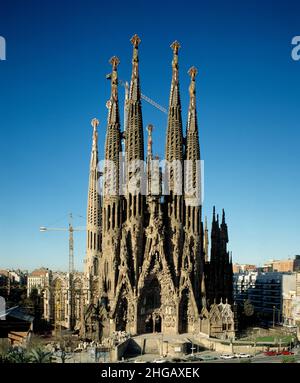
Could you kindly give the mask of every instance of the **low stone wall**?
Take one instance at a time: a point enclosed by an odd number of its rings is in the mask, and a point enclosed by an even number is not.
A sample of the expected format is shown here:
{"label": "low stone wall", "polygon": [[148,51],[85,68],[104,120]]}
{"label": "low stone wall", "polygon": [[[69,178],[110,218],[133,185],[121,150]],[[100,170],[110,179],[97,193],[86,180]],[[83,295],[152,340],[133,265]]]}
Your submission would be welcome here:
{"label": "low stone wall", "polygon": [[221,353],[230,353],[228,354],[236,353],[240,353],[255,354],[259,352],[263,352],[268,349],[273,350],[277,350],[279,347],[269,346],[265,344],[254,344],[253,342],[241,341],[233,341],[232,343],[223,341],[218,339],[201,337],[200,338],[196,338],[200,345],[207,349]]}
{"label": "low stone wall", "polygon": [[130,338],[116,346],[111,352],[111,361],[114,362],[120,360],[124,357],[129,355],[136,356],[143,354],[153,354],[163,356],[182,356],[186,354],[189,346],[190,346],[190,342],[181,340],[165,340],[162,338],[140,337],[135,338]]}

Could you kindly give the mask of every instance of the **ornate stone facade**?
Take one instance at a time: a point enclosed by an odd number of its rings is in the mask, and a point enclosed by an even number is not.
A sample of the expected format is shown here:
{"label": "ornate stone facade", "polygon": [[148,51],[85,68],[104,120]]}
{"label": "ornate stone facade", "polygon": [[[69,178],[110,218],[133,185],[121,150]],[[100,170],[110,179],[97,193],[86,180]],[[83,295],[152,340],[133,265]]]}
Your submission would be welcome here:
{"label": "ornate stone facade", "polygon": [[55,330],[65,329],[80,330],[83,319],[83,309],[89,301],[89,296],[91,291],[91,287],[85,274],[77,272],[71,274],[62,272],[53,272],[48,284],[44,288],[43,292],[44,312],[44,318],[54,325]]}
{"label": "ornate stone facade", "polygon": [[[144,166],[144,141],[138,55],[140,40],[136,34],[131,40],[133,47],[132,72],[129,95],[126,104],[127,111],[124,131],[122,133],[119,112],[118,89],[118,57],[113,57],[110,61],[112,66],[111,81],[111,95],[108,104],[108,117],[105,146],[105,164],[102,175],[98,170],[97,121],[93,120],[93,139],[88,198],[87,231],[87,247],[85,277],[91,287],[83,311],[81,333],[84,338],[94,339],[111,335],[115,331],[126,331],[132,334],[159,332],[169,334],[205,332],[213,336],[234,336],[233,314],[230,305],[232,301],[231,261],[228,256],[227,247],[228,237],[224,214],[221,227],[218,233],[214,216],[211,242],[211,261],[208,260],[208,229],[203,230],[201,198],[201,173],[199,169],[200,151],[196,104],[196,67],[189,70],[190,79],[189,94],[190,98],[186,134],[183,136],[179,82],[178,54],[180,46],[176,40],[171,46],[173,52],[171,89],[170,94],[166,140],[166,166],[163,170],[152,160],[159,159],[152,154],[152,126],[148,125],[148,139],[146,165]],[[137,173],[141,176],[146,175],[146,194],[142,182],[136,182]],[[125,176],[125,190],[121,192],[121,171]],[[126,159],[124,170],[119,164],[122,157]],[[103,198],[99,198],[100,183],[102,184]],[[162,182],[163,173],[168,182],[165,186]],[[125,153],[122,154],[122,143],[125,139]]]}

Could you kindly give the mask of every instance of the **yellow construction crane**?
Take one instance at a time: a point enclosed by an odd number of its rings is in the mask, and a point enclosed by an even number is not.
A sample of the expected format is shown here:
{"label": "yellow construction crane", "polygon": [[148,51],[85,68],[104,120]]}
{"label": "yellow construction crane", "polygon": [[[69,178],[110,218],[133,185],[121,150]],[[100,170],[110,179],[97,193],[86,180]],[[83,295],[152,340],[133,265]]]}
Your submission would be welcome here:
{"label": "yellow construction crane", "polygon": [[52,231],[65,231],[69,232],[69,273],[74,273],[74,245],[73,232],[76,231],[84,231],[85,229],[80,227],[74,228],[73,225],[73,217],[71,212],[69,215],[69,223],[68,227],[64,228],[60,228],[50,227],[41,226],[40,229],[41,232]]}

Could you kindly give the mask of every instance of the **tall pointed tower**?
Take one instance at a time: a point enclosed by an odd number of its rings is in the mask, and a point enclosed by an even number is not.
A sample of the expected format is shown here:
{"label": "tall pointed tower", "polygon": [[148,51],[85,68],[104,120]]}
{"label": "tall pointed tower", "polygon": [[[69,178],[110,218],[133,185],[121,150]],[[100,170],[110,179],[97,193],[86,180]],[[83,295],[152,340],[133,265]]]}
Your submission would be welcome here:
{"label": "tall pointed tower", "polygon": [[228,230],[227,225],[225,219],[225,212],[223,208],[222,215],[222,221],[220,227],[220,256],[219,275],[223,283],[221,287],[223,292],[221,296],[222,296],[223,301],[227,301],[232,304],[233,296],[233,275],[232,262],[231,257],[227,249],[227,245],[229,241],[228,234]]}
{"label": "tall pointed tower", "polygon": [[120,251],[121,215],[121,200],[119,186],[119,156],[121,149],[120,120],[119,115],[118,92],[118,82],[117,67],[119,63],[119,59],[115,56],[111,58],[110,63],[112,65],[111,84],[111,95],[108,104],[108,117],[105,146],[105,163],[103,177],[103,233],[102,256],[100,264],[101,274],[100,288],[102,294],[107,295],[111,305],[114,302],[118,277],[120,259],[119,255]]}
{"label": "tall pointed tower", "polygon": [[[197,73],[197,69],[193,66],[188,72],[190,76],[191,80],[189,88],[189,96],[190,96],[187,126],[186,141],[185,166],[185,189],[184,193],[185,209],[185,242],[183,256],[183,269],[187,263],[190,270],[190,276],[194,291],[195,298],[199,309],[201,302],[201,293],[204,294],[204,291],[201,292],[201,282],[204,278],[203,274],[204,270],[204,264],[201,213],[201,177],[200,154],[200,150],[198,128],[196,104],[196,93],[195,80]],[[189,260],[185,260],[186,256]]]}
{"label": "tall pointed tower", "polygon": [[167,234],[166,247],[173,276],[176,286],[178,286],[180,272],[181,256],[183,244],[183,154],[183,139],[182,126],[181,105],[179,87],[179,78],[178,55],[180,45],[176,40],[171,46],[173,51],[172,70],[172,77],[169,104],[166,146],[166,164],[165,171],[167,184],[166,207],[166,218]]}
{"label": "tall pointed tower", "polygon": [[126,179],[127,185],[125,195],[126,223],[126,237],[127,248],[131,272],[130,274],[132,286],[136,288],[141,266],[143,259],[144,229],[145,194],[142,189],[145,185],[144,181],[144,149],[143,128],[139,71],[139,65],[138,48],[141,41],[136,34],[130,39],[133,47],[132,69],[128,105],[127,125],[125,136]]}
{"label": "tall pointed tower", "polygon": [[204,237],[203,248],[204,249],[205,263],[208,263],[209,259],[208,260],[209,254],[208,250],[209,246],[209,236],[208,231],[207,218],[205,215]]}
{"label": "tall pointed tower", "polygon": [[86,275],[94,276],[98,275],[99,259],[102,245],[101,228],[101,203],[99,185],[98,181],[100,174],[98,170],[98,135],[97,128],[99,124],[98,120],[94,118],[91,122],[93,129],[93,135],[91,156],[90,163],[87,211],[87,228],[86,253],[85,266],[84,270]]}
{"label": "tall pointed tower", "polygon": [[216,219],[215,206],[213,208],[212,226],[211,229],[211,242],[209,271],[208,290],[208,294],[209,304],[211,304],[220,297],[216,296],[219,289],[219,284],[220,284],[218,272],[219,268],[219,259],[220,237],[220,231],[218,219]]}

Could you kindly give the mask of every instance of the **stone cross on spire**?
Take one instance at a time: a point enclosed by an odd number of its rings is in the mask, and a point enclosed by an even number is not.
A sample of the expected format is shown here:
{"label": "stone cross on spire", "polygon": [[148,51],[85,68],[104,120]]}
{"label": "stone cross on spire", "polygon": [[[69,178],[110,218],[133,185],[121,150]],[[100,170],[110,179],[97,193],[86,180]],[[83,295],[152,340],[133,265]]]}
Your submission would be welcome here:
{"label": "stone cross on spire", "polygon": [[91,121],[91,124],[93,128],[93,142],[92,147],[93,149],[97,149],[97,141],[98,135],[97,128],[99,125],[99,120],[97,118],[93,118]]}
{"label": "stone cross on spire", "polygon": [[109,61],[109,62],[112,66],[111,81],[111,95],[110,99],[108,103],[109,108],[108,121],[110,123],[115,123],[115,122],[119,123],[118,108],[118,77],[117,68],[120,62],[119,58],[117,56],[113,56]]}
{"label": "stone cross on spire", "polygon": [[192,81],[194,81],[196,76],[198,72],[197,68],[193,66],[193,67],[190,68],[188,72],[188,73],[190,76]]}
{"label": "stone cross on spire", "polygon": [[117,56],[113,56],[109,61],[109,62],[112,66],[114,71],[115,69],[116,71],[118,64],[119,66],[120,61],[118,57]]}
{"label": "stone cross on spire", "polygon": [[179,48],[181,47],[179,42],[176,40],[171,44],[170,48],[171,47],[174,53],[174,55],[176,54],[177,56]]}
{"label": "stone cross on spire", "polygon": [[139,44],[140,44],[141,40],[137,34],[136,34],[130,39],[132,40],[130,40],[134,47],[134,48],[138,48]]}
{"label": "stone cross on spire", "polygon": [[91,124],[94,130],[95,131],[96,131],[98,126],[99,126],[99,120],[97,118],[93,118],[91,121]]}
{"label": "stone cross on spire", "polygon": [[112,66],[111,83],[111,95],[114,100],[117,100],[117,89],[118,81],[117,72],[117,68],[120,62],[119,58],[117,56],[113,56],[109,61],[109,62]]}
{"label": "stone cross on spire", "polygon": [[141,41],[141,40],[137,34],[136,34],[130,39],[132,40],[130,40],[132,44],[134,49],[133,50],[133,63],[138,62],[138,47]]}
{"label": "stone cross on spire", "polygon": [[178,80],[178,53],[180,46],[179,42],[178,41],[174,41],[170,46],[173,51],[173,58],[172,63],[173,73],[173,77],[172,79],[177,82]]}

